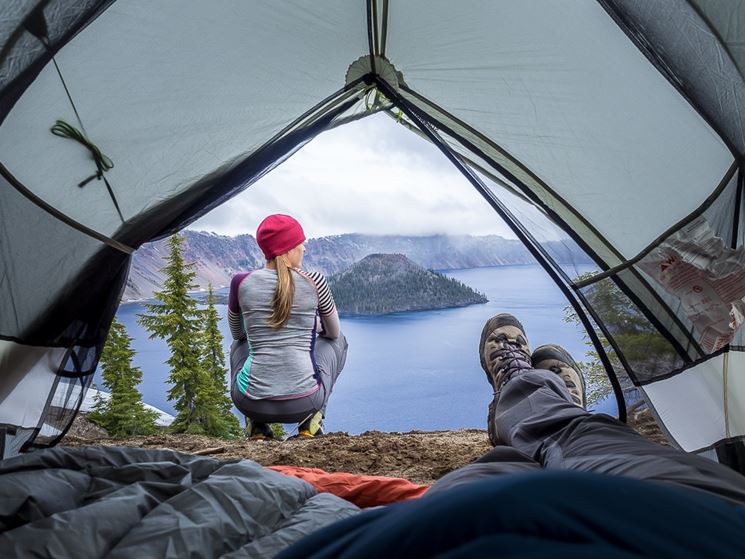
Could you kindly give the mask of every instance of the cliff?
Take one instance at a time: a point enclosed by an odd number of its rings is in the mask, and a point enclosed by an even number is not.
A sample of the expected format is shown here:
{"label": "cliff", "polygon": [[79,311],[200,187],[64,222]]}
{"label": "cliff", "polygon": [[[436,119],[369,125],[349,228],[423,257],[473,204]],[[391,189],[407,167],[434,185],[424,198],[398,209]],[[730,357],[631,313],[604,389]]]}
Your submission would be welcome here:
{"label": "cliff", "polygon": [[407,311],[450,308],[488,302],[486,297],[460,282],[419,266],[401,254],[371,254],[354,264],[348,269],[328,278],[339,312],[343,315],[376,315]]}

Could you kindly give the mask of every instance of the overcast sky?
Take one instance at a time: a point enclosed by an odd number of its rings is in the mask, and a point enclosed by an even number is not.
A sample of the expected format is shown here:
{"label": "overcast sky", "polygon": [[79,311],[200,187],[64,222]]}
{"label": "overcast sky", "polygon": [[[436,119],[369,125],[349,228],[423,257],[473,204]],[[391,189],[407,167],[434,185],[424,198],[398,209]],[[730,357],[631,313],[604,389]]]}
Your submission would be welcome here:
{"label": "overcast sky", "polygon": [[308,238],[347,233],[424,235],[438,233],[484,235],[493,233],[514,239],[513,234],[486,202],[467,181],[435,147],[386,116],[378,114],[323,133],[278,167],[237,196],[194,223],[189,228],[233,236],[246,233],[254,235],[257,226],[266,215],[273,213],[288,213],[300,220]]}

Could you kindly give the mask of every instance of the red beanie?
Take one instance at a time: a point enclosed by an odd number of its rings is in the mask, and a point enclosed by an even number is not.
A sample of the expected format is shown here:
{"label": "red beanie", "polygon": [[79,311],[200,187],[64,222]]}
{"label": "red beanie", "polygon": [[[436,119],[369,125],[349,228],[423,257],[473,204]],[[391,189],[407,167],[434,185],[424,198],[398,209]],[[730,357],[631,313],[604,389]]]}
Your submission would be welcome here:
{"label": "red beanie", "polygon": [[301,244],[306,240],[303,230],[299,222],[290,216],[282,214],[274,214],[268,216],[262,221],[257,230],[256,237],[257,242],[267,260],[269,260],[279,255],[284,254]]}

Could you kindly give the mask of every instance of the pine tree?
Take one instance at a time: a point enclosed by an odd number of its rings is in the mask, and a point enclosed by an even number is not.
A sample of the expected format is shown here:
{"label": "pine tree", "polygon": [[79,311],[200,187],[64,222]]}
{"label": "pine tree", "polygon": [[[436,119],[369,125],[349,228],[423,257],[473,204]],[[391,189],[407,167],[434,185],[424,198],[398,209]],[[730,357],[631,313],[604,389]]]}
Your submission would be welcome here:
{"label": "pine tree", "polygon": [[216,401],[213,380],[203,366],[203,340],[202,327],[205,313],[198,308],[196,300],[188,294],[198,286],[192,282],[197,274],[193,271],[194,265],[185,263],[183,252],[183,237],[174,234],[168,241],[170,251],[166,266],[161,270],[166,274],[163,289],[154,293],[157,303],[144,304],[149,314],[139,315],[139,323],[150,332],[150,338],[160,337],[166,341],[172,353],[167,362],[170,368],[168,400],[173,401],[177,415],[171,427],[172,431],[219,436],[230,436],[219,419],[221,411]]}
{"label": "pine tree", "polygon": [[232,412],[232,400],[227,396],[228,390],[226,379],[227,372],[225,368],[225,355],[223,349],[223,336],[219,329],[220,318],[215,305],[215,299],[212,286],[210,283],[208,287],[207,307],[204,312],[204,320],[203,339],[204,351],[202,363],[213,384],[215,405],[218,412],[214,418],[214,429],[225,434],[234,436],[239,434],[241,430],[239,420]]}
{"label": "pine tree", "polygon": [[111,392],[108,400],[98,397],[89,418],[106,429],[110,436],[121,437],[142,434],[151,434],[155,432],[158,413],[145,407],[140,394],[136,387],[142,381],[142,371],[137,367],[133,367],[131,362],[135,353],[131,346],[132,338],[127,334],[125,326],[115,319],[112,325],[101,356],[103,384]]}
{"label": "pine tree", "polygon": [[[610,279],[594,283],[583,290],[585,296],[601,318],[623,352],[626,359],[638,370],[650,374],[656,373],[668,366],[673,359],[673,351],[669,343],[656,332],[648,321],[621,290]],[[588,348],[585,354],[585,360],[580,362],[588,387],[587,406],[592,407],[613,391],[604,365],[589,336],[585,333],[585,344]],[[613,347],[596,325],[596,332],[612,367],[617,371],[624,371],[623,366]],[[564,309],[564,321],[580,325],[581,321],[572,307],[567,305]],[[631,391],[636,390],[628,377],[623,373],[619,379],[623,391]],[[575,277],[574,282],[580,282],[593,277],[594,273],[589,272]]]}

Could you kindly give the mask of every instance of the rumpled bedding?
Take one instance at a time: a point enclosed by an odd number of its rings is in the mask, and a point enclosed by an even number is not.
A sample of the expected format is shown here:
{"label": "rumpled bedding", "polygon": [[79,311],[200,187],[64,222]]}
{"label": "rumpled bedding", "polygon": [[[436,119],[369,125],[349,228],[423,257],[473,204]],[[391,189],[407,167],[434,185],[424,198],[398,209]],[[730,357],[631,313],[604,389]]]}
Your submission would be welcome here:
{"label": "rumpled bedding", "polygon": [[104,557],[109,559],[140,557],[180,557],[269,558],[321,527],[356,514],[358,507],[334,495],[317,492],[308,482],[271,471],[250,460],[227,462],[165,450],[117,447],[64,448],[57,446],[0,462],[0,551],[7,557]]}

